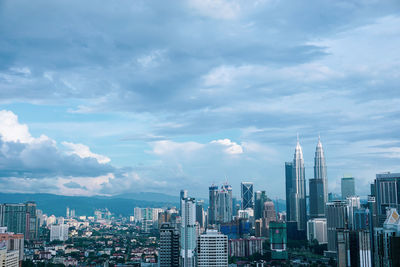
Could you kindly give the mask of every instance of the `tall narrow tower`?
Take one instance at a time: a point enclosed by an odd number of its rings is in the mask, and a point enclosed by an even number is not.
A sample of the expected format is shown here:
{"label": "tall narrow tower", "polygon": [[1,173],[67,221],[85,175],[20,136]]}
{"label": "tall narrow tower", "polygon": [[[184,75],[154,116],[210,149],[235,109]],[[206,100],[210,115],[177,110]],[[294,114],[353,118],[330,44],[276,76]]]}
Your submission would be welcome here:
{"label": "tall narrow tower", "polygon": [[314,218],[323,217],[325,216],[325,205],[328,200],[327,183],[327,172],[325,158],[323,149],[322,144],[319,137],[318,142],[316,149],[314,163],[314,179],[310,179],[309,183],[310,197],[310,217]]}
{"label": "tall narrow tower", "polygon": [[297,144],[295,150],[293,163],[292,170],[293,171],[292,176],[292,190],[291,203],[290,207],[291,209],[290,213],[293,221],[297,221],[297,226],[298,230],[306,230],[306,222],[307,218],[306,213],[306,193],[305,174],[304,161],[303,156],[302,149],[300,145],[299,138],[297,138]]}

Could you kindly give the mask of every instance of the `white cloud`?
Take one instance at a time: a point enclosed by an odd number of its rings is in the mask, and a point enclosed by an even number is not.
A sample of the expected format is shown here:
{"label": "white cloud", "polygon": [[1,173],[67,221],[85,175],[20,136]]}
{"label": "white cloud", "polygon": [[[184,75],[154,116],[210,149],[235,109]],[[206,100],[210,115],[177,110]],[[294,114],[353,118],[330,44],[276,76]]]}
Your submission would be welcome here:
{"label": "white cloud", "polygon": [[98,154],[91,152],[89,147],[85,145],[81,144],[77,144],[68,142],[62,142],[63,145],[71,150],[71,151],[66,152],[69,154],[73,154],[77,155],[82,158],[95,158],[98,162],[102,164],[109,163],[111,160],[107,157],[103,155]]}
{"label": "white cloud", "polygon": [[185,142],[181,143],[175,142],[168,140],[164,140],[160,141],[152,142],[153,147],[153,151],[152,152],[157,155],[164,155],[180,153],[187,154],[198,150],[204,147],[204,145],[196,142]]}
{"label": "white cloud", "polygon": [[191,0],[190,3],[191,7],[195,8],[201,15],[219,19],[233,19],[239,16],[241,9],[240,5],[238,1],[216,0]]}
{"label": "white cloud", "polygon": [[29,132],[28,128],[26,124],[20,124],[18,121],[18,116],[13,113],[13,112],[5,110],[0,110],[0,131],[1,139],[5,142],[14,142],[29,143],[33,141],[34,139]]}
{"label": "white cloud", "polygon": [[215,140],[211,141],[211,144],[218,144],[223,146],[226,147],[224,150],[225,153],[233,155],[240,154],[244,153],[243,152],[243,147],[235,142],[234,142],[229,139],[218,139],[220,140]]}

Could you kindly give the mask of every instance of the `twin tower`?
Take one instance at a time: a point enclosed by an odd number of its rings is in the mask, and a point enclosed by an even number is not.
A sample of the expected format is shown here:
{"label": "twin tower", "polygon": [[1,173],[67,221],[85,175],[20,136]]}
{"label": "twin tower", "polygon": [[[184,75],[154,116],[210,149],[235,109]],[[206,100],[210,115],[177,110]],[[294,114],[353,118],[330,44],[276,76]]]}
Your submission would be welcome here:
{"label": "twin tower", "polygon": [[[286,199],[287,221],[293,221],[297,222],[297,229],[300,231],[306,231],[307,216],[306,201],[306,184],[304,162],[302,149],[298,138],[295,150],[293,162],[286,162],[285,165],[286,187]],[[310,218],[316,218],[325,217],[325,205],[328,199],[327,182],[327,175],[326,164],[322,144],[319,138],[315,153],[314,164],[314,178],[309,180],[309,186]]]}

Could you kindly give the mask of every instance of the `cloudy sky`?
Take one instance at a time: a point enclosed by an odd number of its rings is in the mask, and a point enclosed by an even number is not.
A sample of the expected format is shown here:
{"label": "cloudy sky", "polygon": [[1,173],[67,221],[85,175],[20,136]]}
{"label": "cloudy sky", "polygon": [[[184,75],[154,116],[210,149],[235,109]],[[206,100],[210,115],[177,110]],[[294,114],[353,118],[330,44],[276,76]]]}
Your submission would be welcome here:
{"label": "cloudy sky", "polygon": [[206,197],[209,184],[228,181],[239,196],[240,181],[254,181],[256,190],[266,190],[270,197],[284,197],[284,162],[292,160],[298,132],[303,147],[307,178],[313,177],[313,157],[319,133],[323,143],[327,160],[330,191],[338,192],[340,177],[350,175],[356,177],[358,194],[365,194],[376,173],[385,171],[400,172],[400,2],[372,0],[318,0],[296,1],[272,0],[202,0],[170,1],[130,0],[102,1],[0,0],[0,187],[2,192],[42,192],[73,195],[114,194],[144,191],[178,194],[179,189],[186,188],[191,195]]}

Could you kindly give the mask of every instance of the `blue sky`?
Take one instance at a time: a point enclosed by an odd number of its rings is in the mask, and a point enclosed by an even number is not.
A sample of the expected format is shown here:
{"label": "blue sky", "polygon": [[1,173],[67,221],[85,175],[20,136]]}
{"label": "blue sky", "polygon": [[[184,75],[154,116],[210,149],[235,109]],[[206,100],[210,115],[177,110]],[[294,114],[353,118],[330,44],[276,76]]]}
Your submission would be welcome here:
{"label": "blue sky", "polygon": [[270,197],[284,197],[284,162],[292,160],[298,132],[303,149],[307,178],[312,178],[314,153],[319,133],[324,146],[328,168],[329,191],[339,192],[340,176],[349,175],[355,176],[359,195],[365,195],[376,173],[387,171],[399,172],[400,150],[400,1],[296,1],[264,0],[253,1],[235,0],[136,1],[44,1],[2,0],[0,5],[0,187],[2,192],[43,192],[72,195],[115,194],[144,191],[178,194],[179,189],[186,188],[192,195],[206,197],[209,184],[228,181],[239,196],[240,181],[254,181],[256,190],[266,190]]}

